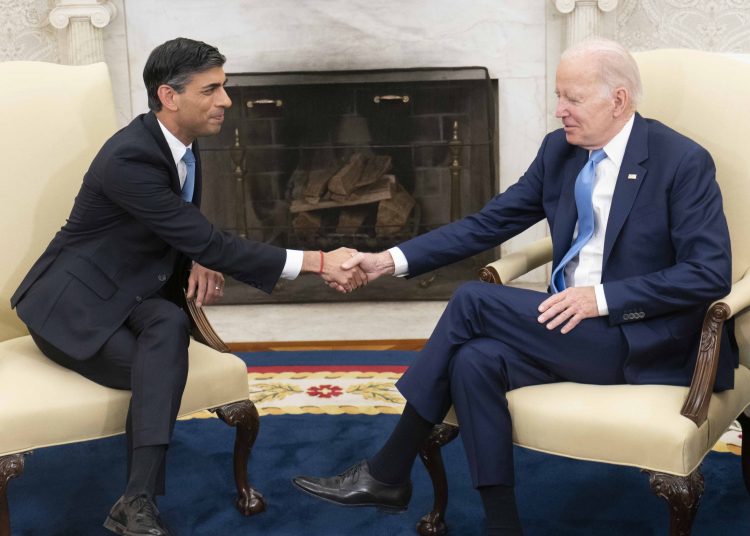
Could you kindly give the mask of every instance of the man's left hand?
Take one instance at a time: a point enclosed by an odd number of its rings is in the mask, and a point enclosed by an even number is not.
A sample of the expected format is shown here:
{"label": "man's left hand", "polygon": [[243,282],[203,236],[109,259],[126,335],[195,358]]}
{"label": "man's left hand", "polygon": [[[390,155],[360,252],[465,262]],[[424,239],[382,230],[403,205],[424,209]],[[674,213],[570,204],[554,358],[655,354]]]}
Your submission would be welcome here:
{"label": "man's left hand", "polygon": [[551,330],[563,324],[560,333],[565,334],[569,332],[579,324],[581,320],[599,316],[594,287],[572,287],[551,296],[541,303],[539,307],[540,314],[538,318],[539,323],[546,324],[547,329]]}
{"label": "man's left hand", "polygon": [[223,296],[224,284],[224,278],[222,274],[206,268],[199,264],[194,262],[189,276],[186,296],[188,300],[193,299],[198,307],[216,302]]}

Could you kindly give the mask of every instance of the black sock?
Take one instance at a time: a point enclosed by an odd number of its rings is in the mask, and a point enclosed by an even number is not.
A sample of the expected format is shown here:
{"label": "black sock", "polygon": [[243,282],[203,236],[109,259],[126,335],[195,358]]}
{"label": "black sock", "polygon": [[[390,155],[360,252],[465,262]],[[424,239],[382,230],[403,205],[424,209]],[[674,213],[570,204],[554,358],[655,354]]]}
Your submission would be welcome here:
{"label": "black sock", "polygon": [[434,425],[421,417],[411,405],[407,403],[399,421],[388,439],[381,449],[372,457],[368,459],[368,464],[371,475],[379,481],[391,484],[398,484],[409,480],[412,466],[420,450],[431,431]]}
{"label": "black sock", "polygon": [[514,487],[510,486],[495,485],[493,486],[483,486],[478,488],[483,504],[486,520],[486,536],[522,536],[522,530],[517,510],[515,498]]}
{"label": "black sock", "polygon": [[155,494],[156,482],[161,467],[164,462],[167,445],[155,445],[153,446],[146,446],[137,448],[133,450],[130,474],[125,493],[125,497],[133,497],[139,495],[144,495],[153,498]]}

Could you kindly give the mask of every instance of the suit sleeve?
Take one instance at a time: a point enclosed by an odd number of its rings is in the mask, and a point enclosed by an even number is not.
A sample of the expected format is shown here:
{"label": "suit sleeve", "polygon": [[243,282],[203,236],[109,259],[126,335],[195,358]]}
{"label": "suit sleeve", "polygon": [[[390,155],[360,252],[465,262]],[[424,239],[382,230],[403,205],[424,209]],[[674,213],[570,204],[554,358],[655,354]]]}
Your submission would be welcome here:
{"label": "suit sleeve", "polygon": [[281,273],[286,257],[286,250],[277,247],[241,238],[215,228],[193,204],[185,202],[170,189],[168,170],[164,170],[164,163],[148,153],[130,148],[107,160],[102,169],[94,171],[105,195],[176,250],[193,260],[207,267],[224,273],[267,292],[272,290]]}
{"label": "suit sleeve", "polygon": [[538,222],[545,217],[542,202],[542,181],[544,174],[544,165],[543,156],[549,136],[547,135],[535,159],[519,181],[489,201],[479,212],[404,242],[398,245],[408,261],[410,278],[445,265],[452,263],[497,246]]}
{"label": "suit sleeve", "polygon": [[613,325],[625,322],[625,312],[632,309],[640,309],[649,318],[707,304],[726,295],[731,288],[731,251],[728,229],[723,210],[720,190],[715,178],[715,166],[708,152],[694,144],[684,155],[676,170],[668,206],[664,209],[669,211],[671,245],[675,252],[675,263],[665,269],[642,275],[605,283],[604,289],[610,314],[609,319]]}

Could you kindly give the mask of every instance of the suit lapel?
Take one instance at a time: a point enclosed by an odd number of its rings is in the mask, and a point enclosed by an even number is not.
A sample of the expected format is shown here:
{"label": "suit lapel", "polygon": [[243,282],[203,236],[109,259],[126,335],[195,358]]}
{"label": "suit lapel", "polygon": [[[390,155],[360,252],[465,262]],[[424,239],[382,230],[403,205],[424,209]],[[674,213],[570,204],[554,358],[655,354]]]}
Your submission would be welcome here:
{"label": "suit lapel", "polygon": [[606,229],[602,265],[603,270],[606,265],[614,244],[631,210],[638,192],[646,177],[647,169],[640,165],[648,158],[648,127],[646,122],[640,115],[636,113],[632,130],[626,148],[616,183]]}
{"label": "suit lapel", "polygon": [[573,158],[569,159],[562,172],[562,180],[561,191],[555,216],[555,223],[551,231],[553,246],[553,265],[556,266],[570,247],[577,218],[577,211],[574,194],[575,181],[578,174],[585,164],[588,158],[588,151],[579,147],[575,152]]}
{"label": "suit lapel", "polygon": [[[175,193],[181,194],[181,187],[178,174],[171,151],[158,123],[158,120],[153,112],[149,112],[144,117],[144,124],[155,140],[162,153],[166,158],[169,164],[170,178],[170,186]],[[196,177],[198,175],[196,171]]]}

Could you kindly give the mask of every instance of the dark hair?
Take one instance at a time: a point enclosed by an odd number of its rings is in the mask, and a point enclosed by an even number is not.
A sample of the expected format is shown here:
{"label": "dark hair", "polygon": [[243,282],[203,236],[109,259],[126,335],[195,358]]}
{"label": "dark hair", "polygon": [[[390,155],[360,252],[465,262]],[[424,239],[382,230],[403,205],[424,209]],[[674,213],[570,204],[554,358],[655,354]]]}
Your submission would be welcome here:
{"label": "dark hair", "polygon": [[161,110],[162,106],[157,93],[159,86],[166,84],[173,88],[177,93],[181,93],[194,74],[216,67],[221,67],[227,59],[216,48],[206,43],[185,38],[176,38],[160,45],[151,52],[144,67],[143,78],[147,92],[149,109],[155,112]]}

